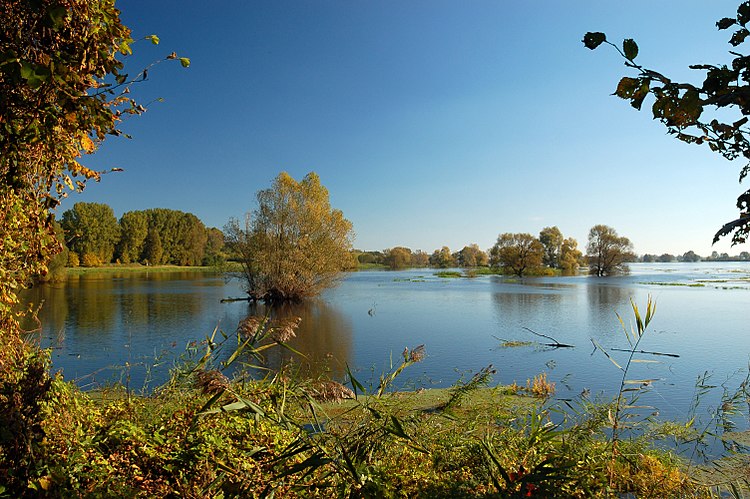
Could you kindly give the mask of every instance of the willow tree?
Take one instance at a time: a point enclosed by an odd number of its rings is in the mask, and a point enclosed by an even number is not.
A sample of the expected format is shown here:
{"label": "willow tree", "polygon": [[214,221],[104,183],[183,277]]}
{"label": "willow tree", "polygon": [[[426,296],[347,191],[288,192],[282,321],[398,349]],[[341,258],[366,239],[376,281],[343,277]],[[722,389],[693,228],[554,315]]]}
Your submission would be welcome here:
{"label": "willow tree", "polygon": [[628,269],[626,263],[635,260],[632,243],[627,237],[621,236],[611,227],[599,224],[591,228],[588,236],[587,253],[587,258],[589,265],[589,273],[601,277],[621,273],[626,273]]}
{"label": "willow tree", "polygon": [[225,228],[228,243],[240,256],[247,293],[251,299],[270,302],[297,301],[317,295],[323,290],[333,286],[344,269],[350,267],[352,257],[350,253],[353,235],[351,222],[345,219],[341,210],[331,209],[328,191],[320,182],[319,176],[311,171],[300,183],[283,171],[276,177],[271,188],[260,191],[257,195],[258,207],[252,214],[247,214],[243,223],[233,218]]}
{"label": "willow tree", "polygon": [[520,277],[538,269],[542,266],[544,253],[544,248],[541,242],[531,234],[525,233],[504,233],[499,235],[497,241],[490,251],[490,265],[493,267],[499,267]]}

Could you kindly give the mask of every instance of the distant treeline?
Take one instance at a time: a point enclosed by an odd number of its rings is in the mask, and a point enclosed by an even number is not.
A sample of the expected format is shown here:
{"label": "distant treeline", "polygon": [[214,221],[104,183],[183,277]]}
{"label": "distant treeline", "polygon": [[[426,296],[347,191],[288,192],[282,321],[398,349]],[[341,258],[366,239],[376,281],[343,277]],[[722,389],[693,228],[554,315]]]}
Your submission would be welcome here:
{"label": "distant treeline", "polygon": [[496,271],[519,275],[549,275],[559,273],[569,274],[576,273],[584,261],[583,253],[578,250],[575,239],[565,238],[557,227],[545,227],[537,237],[526,233],[516,234],[506,233],[500,234],[496,243],[490,250],[484,251],[476,244],[468,245],[453,253],[448,246],[444,246],[429,254],[421,250],[413,251],[409,248],[400,246],[379,251],[355,251],[354,255],[360,265],[379,265],[393,269],[428,267],[443,268],[462,267],[466,268],[489,267]]}
{"label": "distant treeline", "polygon": [[152,265],[170,264],[187,266],[212,265],[223,262],[226,258],[223,232],[216,228],[207,228],[196,215],[175,210],[160,208],[126,212],[118,221],[111,207],[105,204],[79,202],[63,213],[60,220],[58,236],[65,245],[63,254],[66,266],[75,267],[81,265],[90,267],[110,263],[138,263]]}
{"label": "distant treeline", "polygon": [[727,253],[719,253],[715,250],[708,256],[704,257],[697,254],[693,251],[689,251],[681,255],[674,255],[666,253],[660,255],[650,254],[645,254],[641,256],[639,260],[646,263],[657,262],[661,263],[676,262],[720,261],[750,261],[750,252],[744,251],[735,256],[731,256]]}

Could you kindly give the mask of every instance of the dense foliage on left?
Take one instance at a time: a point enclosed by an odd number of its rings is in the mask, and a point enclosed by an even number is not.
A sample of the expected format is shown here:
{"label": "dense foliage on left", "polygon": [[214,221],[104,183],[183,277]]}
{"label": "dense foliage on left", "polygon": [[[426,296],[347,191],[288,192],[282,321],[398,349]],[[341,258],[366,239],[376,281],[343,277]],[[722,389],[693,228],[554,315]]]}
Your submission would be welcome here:
{"label": "dense foliage on left", "polygon": [[[120,22],[119,13],[112,0],[91,1],[85,0],[1,0],[0,5],[0,272],[0,455],[0,482],[5,493],[17,496],[29,494],[29,485],[38,473],[38,455],[45,440],[44,409],[55,397],[54,381],[50,379],[48,354],[25,341],[19,323],[18,290],[29,283],[34,276],[46,274],[49,261],[62,248],[55,234],[53,210],[69,190],[80,190],[88,179],[98,180],[102,173],[80,164],[81,156],[94,152],[107,135],[119,135],[118,125],[124,115],[142,113],[145,109],[128,95],[130,85],[145,78],[141,74],[133,78],[123,72],[123,57],[130,54],[133,41],[129,29]],[[173,54],[164,59],[177,59]]]}

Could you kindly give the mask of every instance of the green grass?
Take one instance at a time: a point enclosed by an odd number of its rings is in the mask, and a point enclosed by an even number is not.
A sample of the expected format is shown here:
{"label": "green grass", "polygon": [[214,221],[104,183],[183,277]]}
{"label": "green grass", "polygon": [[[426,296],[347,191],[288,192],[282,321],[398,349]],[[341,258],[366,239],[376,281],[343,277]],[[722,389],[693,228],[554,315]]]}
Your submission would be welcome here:
{"label": "green grass", "polygon": [[689,283],[673,282],[642,282],[638,284],[651,285],[664,286],[687,287],[705,287],[704,281],[702,282]]}
{"label": "green grass", "polygon": [[355,271],[375,270],[388,270],[388,266],[384,265],[385,264],[371,263],[359,263],[356,268]]}
{"label": "green grass", "polygon": [[[214,339],[189,348],[173,369],[171,380],[148,395],[137,396],[119,386],[83,393],[60,377],[54,378],[39,408],[40,440],[33,449],[33,458],[22,471],[25,483],[13,482],[13,489],[0,489],[0,496],[41,495],[55,490],[55,497],[379,497],[453,498],[524,497],[710,497],[709,489],[691,480],[685,472],[686,464],[671,452],[653,447],[654,437],[620,436],[613,452],[610,418],[615,402],[592,403],[584,399],[566,400],[554,405],[550,397],[555,385],[542,373],[522,386],[488,386],[495,371],[490,365],[449,388],[400,392],[392,389],[395,378],[425,357],[423,346],[405,350],[401,364],[381,375],[378,387],[368,393],[353,376],[347,383],[359,396],[337,403],[317,403],[320,383],[331,385],[331,381],[296,378],[285,369],[259,380],[244,376],[229,381],[218,369],[242,355],[251,358],[272,345],[262,342],[274,337],[277,325],[264,323],[224,362],[214,356],[225,346],[235,345],[240,338]],[[680,426],[666,424],[655,433],[677,435]]]}
{"label": "green grass", "polygon": [[137,264],[109,264],[98,267],[78,267],[66,269],[69,276],[124,273],[128,274],[149,273],[189,272],[217,272],[216,268],[212,266],[190,266],[160,265],[148,266]]}
{"label": "green grass", "polygon": [[458,278],[463,277],[463,273],[456,271],[439,271],[434,273],[435,276],[441,278]]}

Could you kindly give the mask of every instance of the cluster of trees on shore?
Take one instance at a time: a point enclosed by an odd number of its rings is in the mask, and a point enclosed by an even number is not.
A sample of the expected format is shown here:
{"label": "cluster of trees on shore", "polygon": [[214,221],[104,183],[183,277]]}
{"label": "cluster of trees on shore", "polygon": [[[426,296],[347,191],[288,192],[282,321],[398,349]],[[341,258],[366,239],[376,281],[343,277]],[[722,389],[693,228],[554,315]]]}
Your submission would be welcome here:
{"label": "cluster of trees on shore", "polygon": [[462,267],[466,268],[489,267],[498,271],[519,276],[530,275],[576,274],[581,266],[588,265],[591,273],[600,276],[615,274],[626,270],[624,263],[637,261],[632,244],[627,238],[619,236],[614,229],[605,225],[596,225],[590,230],[586,256],[579,250],[577,241],[572,237],[565,238],[557,226],[542,228],[538,237],[528,233],[500,233],[494,246],[487,251],[483,251],[477,244],[468,245],[454,253],[446,245],[430,254],[420,250],[413,251],[409,248],[400,246],[380,251],[355,251],[355,256],[359,265],[382,265],[392,269],[429,267],[441,268]]}
{"label": "cluster of trees on shore", "polygon": [[75,267],[81,265],[91,267],[113,262],[126,263],[139,263],[152,265],[169,264],[189,266],[218,264],[225,259],[223,234],[220,229],[206,227],[195,214],[170,209],[160,208],[126,212],[118,221],[111,207],[105,204],[79,202],[61,215],[59,233],[67,251],[67,266]]}

